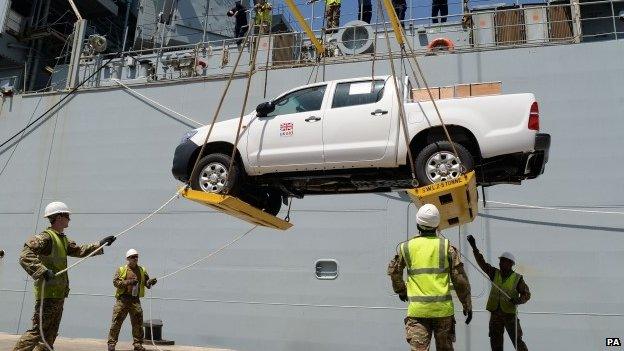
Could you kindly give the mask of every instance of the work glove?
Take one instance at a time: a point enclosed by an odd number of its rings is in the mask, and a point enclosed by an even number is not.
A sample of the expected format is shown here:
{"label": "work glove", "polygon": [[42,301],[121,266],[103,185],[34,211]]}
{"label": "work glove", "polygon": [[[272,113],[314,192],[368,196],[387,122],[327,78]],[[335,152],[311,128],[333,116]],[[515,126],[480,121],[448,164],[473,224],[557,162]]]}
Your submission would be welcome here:
{"label": "work glove", "polygon": [[99,245],[101,246],[105,244],[108,246],[109,246],[117,239],[113,236],[108,236],[99,241]]}
{"label": "work glove", "polygon": [[471,322],[473,315],[473,313],[471,309],[467,309],[469,310],[464,310],[463,313],[466,317],[465,324],[467,325]]}
{"label": "work glove", "polygon": [[55,273],[51,270],[49,269],[47,270],[46,270],[43,276],[43,278],[46,280],[44,281],[48,281],[54,278],[55,277]]}
{"label": "work glove", "polygon": [[156,278],[152,278],[147,281],[147,285],[151,287],[152,286],[156,285],[157,281],[157,279]]}
{"label": "work glove", "polygon": [[476,242],[474,237],[472,235],[468,235],[467,238],[468,243],[470,244],[473,249],[473,250],[477,250]]}
{"label": "work glove", "polygon": [[401,293],[403,294],[399,294],[399,299],[404,302],[407,302],[408,300],[407,294],[405,293]]}

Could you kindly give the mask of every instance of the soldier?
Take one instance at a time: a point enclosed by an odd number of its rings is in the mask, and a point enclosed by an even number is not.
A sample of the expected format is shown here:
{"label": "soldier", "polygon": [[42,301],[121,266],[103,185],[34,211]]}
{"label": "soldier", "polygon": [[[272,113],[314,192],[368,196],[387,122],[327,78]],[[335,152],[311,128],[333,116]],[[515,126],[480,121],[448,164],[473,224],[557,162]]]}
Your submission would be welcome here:
{"label": "soldier", "polygon": [[[419,234],[406,242],[401,243],[398,252],[388,266],[388,273],[391,278],[393,289],[402,301],[409,301],[407,315],[405,319],[406,339],[412,351],[427,351],[433,334],[438,351],[452,351],[455,338],[455,328],[454,307],[451,295],[450,283],[452,282],[457,295],[463,306],[463,313],[466,317],[465,323],[469,324],[472,318],[472,308],[470,296],[470,285],[458,252],[446,239],[437,236],[437,228],[440,222],[440,215],[438,210],[434,205],[425,204],[418,210],[416,220]],[[403,279],[403,270],[407,266],[407,283]]]}
{"label": "soldier", "polygon": [[[26,242],[22,250],[19,261],[22,267],[34,279],[36,301],[32,327],[23,334],[14,347],[13,351],[46,350],[39,342],[42,342],[39,325],[40,320],[39,315],[40,307],[43,302],[43,313],[42,324],[43,334],[48,345],[52,347],[57,336],[62,316],[64,301],[68,296],[69,290],[68,274],[54,275],[67,268],[67,256],[78,257],[86,257],[103,244],[110,245],[115,241],[115,237],[109,236],[96,243],[79,246],[73,241],[69,240],[64,233],[64,229],[68,228],[70,220],[70,211],[66,204],[59,202],[52,202],[45,207],[44,217],[48,218],[51,224],[44,232],[33,236]],[[42,282],[45,278],[45,290],[42,295]],[[102,249],[94,254],[104,254]]]}
{"label": "soldier", "polygon": [[[341,0],[326,0],[325,20],[326,18],[326,33],[332,33],[336,31],[339,26],[340,16]],[[310,0],[306,3],[311,4],[319,0]]]}
{"label": "soldier", "polygon": [[227,16],[235,18],[235,36],[237,39],[236,44],[240,46],[243,41],[243,37],[244,37],[248,29],[247,9],[242,5],[240,0],[235,1],[235,5],[232,9],[227,12]]}
{"label": "soldier", "polygon": [[406,0],[392,0],[392,3],[398,19],[399,20],[402,27],[405,28],[405,26],[404,21],[407,8]]}
{"label": "soldier", "polygon": [[[491,348],[494,351],[502,351],[504,343],[503,335],[505,329],[517,350],[528,351],[527,347],[525,343],[522,339],[522,331],[519,320],[517,317],[517,305],[526,303],[531,297],[529,289],[521,275],[513,271],[512,267],[515,263],[515,258],[511,253],[507,252],[503,253],[499,258],[499,270],[486,262],[483,256],[479,251],[476,245],[475,239],[472,235],[468,235],[467,239],[473,250],[473,253],[480,268],[487,274],[490,279],[498,288],[492,286],[487,303],[486,308],[490,312],[489,333]],[[500,291],[499,288],[503,290],[505,294]],[[517,341],[516,338],[516,329],[517,331]]]}
{"label": "soldier", "polygon": [[255,19],[255,25],[258,26],[260,34],[266,34],[270,31],[272,23],[272,5],[265,0],[259,0],[254,6],[255,14],[256,12]]}
{"label": "soldier", "polygon": [[127,315],[130,314],[130,319],[132,327],[133,345],[135,351],[145,351],[143,345],[143,313],[140,301],[140,298],[144,297],[145,288],[150,288],[156,284],[156,278],[150,279],[146,270],[142,267],[138,265],[138,253],[135,249],[129,249],[126,254],[127,264],[118,268],[112,281],[116,289],[116,302],[113,309],[112,323],[110,328],[108,340],[108,351],[114,351],[118,338],[121,327]]}

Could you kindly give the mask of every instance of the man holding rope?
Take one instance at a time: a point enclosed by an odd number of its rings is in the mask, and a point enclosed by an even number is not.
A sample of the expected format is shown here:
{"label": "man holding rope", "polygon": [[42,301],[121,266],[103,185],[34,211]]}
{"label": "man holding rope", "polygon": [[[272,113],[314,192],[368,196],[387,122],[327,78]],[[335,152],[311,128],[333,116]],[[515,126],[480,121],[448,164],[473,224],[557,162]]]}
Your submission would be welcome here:
{"label": "man holding rope", "polygon": [[[45,350],[41,337],[42,333],[48,345],[52,346],[57,336],[62,316],[64,301],[69,292],[69,281],[67,272],[57,275],[55,274],[67,269],[67,256],[80,257],[103,254],[103,249],[97,249],[104,245],[110,245],[115,241],[115,237],[109,236],[96,243],[79,246],[73,241],[69,240],[64,233],[70,222],[70,211],[66,204],[59,202],[52,202],[45,207],[44,217],[49,219],[51,226],[41,233],[33,236],[26,242],[21,253],[19,261],[22,267],[34,279],[36,302],[32,328],[26,331],[14,346],[14,351]],[[42,283],[45,278],[45,289],[42,289]],[[40,310],[42,310],[42,317],[40,318]]]}
{"label": "man holding rope", "polygon": [[158,282],[156,278],[150,278],[145,268],[138,265],[139,253],[134,249],[129,249],[126,254],[127,264],[118,268],[113,279],[113,284],[116,289],[116,303],[113,309],[112,321],[108,339],[108,351],[115,351],[115,347],[117,343],[121,327],[127,315],[129,314],[132,327],[133,345],[135,351],[146,351],[142,345],[144,337],[142,328],[143,322],[143,311],[141,306],[140,299],[145,296],[145,288],[149,289]]}
{"label": "man holding rope", "polygon": [[[513,271],[512,267],[515,263],[515,258],[511,253],[507,252],[503,253],[499,258],[499,267],[498,269],[487,263],[477,247],[473,235],[468,235],[467,239],[473,250],[473,253],[479,266],[487,275],[490,279],[498,288],[492,287],[490,293],[487,303],[486,308],[490,312],[489,333],[491,348],[494,351],[502,351],[504,343],[503,336],[505,329],[517,350],[528,351],[526,344],[522,339],[522,331],[519,320],[517,317],[517,305],[526,303],[531,297],[529,289],[521,275]],[[504,294],[499,290],[503,290]]]}

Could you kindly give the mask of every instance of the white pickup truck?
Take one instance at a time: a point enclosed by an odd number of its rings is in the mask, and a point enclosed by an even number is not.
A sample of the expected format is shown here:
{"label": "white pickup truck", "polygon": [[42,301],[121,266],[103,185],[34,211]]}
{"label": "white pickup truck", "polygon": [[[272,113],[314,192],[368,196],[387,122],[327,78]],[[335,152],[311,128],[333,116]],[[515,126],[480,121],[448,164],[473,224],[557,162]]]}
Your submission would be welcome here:
{"label": "white pickup truck", "polygon": [[551,135],[540,133],[538,105],[533,94],[512,94],[436,100],[458,155],[454,154],[452,146],[445,137],[432,102],[411,102],[407,93],[412,87],[406,78],[404,104],[409,142],[407,146],[400,117],[394,80],[390,75],[330,81],[312,84],[290,90],[271,101],[260,104],[255,111],[243,117],[243,126],[232,170],[228,173],[239,118],[216,123],[195,172],[191,173],[209,127],[205,126],[188,132],[175,150],[172,172],[176,179],[190,183],[193,189],[219,193],[228,192],[271,214],[276,214],[288,197],[301,197],[307,194],[327,194],[369,192],[385,192],[413,187],[407,148],[411,150],[419,185],[456,178],[463,170],[476,170],[479,185],[515,183],[541,175],[548,158]]}

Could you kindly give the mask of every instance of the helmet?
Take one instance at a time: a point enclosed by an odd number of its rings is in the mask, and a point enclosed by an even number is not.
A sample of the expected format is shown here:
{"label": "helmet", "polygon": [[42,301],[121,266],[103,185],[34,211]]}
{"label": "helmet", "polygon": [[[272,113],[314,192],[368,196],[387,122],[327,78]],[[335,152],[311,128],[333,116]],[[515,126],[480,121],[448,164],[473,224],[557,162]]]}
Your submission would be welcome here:
{"label": "helmet", "polygon": [[68,207],[65,203],[61,202],[50,202],[46,207],[44,213],[44,218],[49,217],[56,214],[63,213],[71,213]]}
{"label": "helmet", "polygon": [[505,258],[511,261],[515,264],[515,258],[513,254],[509,252],[504,252],[498,257],[501,258]]}
{"label": "helmet", "polygon": [[138,252],[134,249],[129,249],[126,253],[126,258],[127,258],[134,255],[138,255]]}
{"label": "helmet", "polygon": [[427,227],[436,228],[439,226],[440,220],[440,215],[439,211],[435,205],[430,204],[426,204],[421,206],[418,211],[416,217],[416,221],[418,225],[427,226]]}

